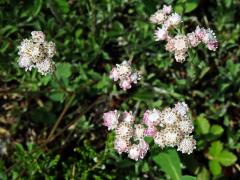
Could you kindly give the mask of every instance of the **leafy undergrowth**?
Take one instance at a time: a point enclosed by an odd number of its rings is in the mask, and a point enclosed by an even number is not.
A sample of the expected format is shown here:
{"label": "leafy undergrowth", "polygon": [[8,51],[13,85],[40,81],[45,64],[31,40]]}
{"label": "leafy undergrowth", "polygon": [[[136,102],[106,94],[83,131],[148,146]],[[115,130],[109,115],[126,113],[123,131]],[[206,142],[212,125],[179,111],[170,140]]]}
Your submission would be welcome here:
{"label": "leafy undergrowth", "polygon": [[[239,46],[240,32],[240,3],[236,0],[218,0],[214,1],[196,0],[165,0],[161,3],[157,0],[128,1],[124,0],[81,1],[71,0],[45,0],[25,1],[4,0],[0,2],[0,135],[0,179],[101,179],[163,179],[184,180],[197,179],[201,180],[216,179],[237,179],[240,174],[240,167],[238,157],[240,150],[240,114],[240,64],[239,60],[240,54]],[[102,114],[107,111],[115,109],[134,111],[141,118],[145,109],[160,108],[171,105],[177,101],[186,101],[191,110],[195,127],[194,136],[197,141],[197,148],[192,155],[183,155],[172,148],[161,150],[152,143],[151,150],[143,160],[137,162],[130,160],[124,155],[120,156],[113,149],[114,134],[108,133],[106,128],[102,126]],[[164,43],[154,42],[153,34],[155,27],[149,23],[149,16],[155,11],[157,6],[161,6],[164,2],[172,5],[177,12],[184,13],[184,20],[188,29],[192,30],[198,25],[213,28],[220,43],[217,52],[211,52],[202,47],[194,51],[195,57],[182,64],[174,62],[173,57],[165,51]],[[27,72],[18,67],[17,47],[23,38],[28,38],[32,30],[41,30],[46,34],[47,39],[56,43],[57,54],[54,58],[56,65],[56,71],[54,76],[42,76],[35,71]],[[123,91],[107,77],[112,67],[129,58],[133,58],[133,62],[143,73],[143,78],[139,84],[127,92]],[[60,121],[59,125],[54,128],[55,121]]]}

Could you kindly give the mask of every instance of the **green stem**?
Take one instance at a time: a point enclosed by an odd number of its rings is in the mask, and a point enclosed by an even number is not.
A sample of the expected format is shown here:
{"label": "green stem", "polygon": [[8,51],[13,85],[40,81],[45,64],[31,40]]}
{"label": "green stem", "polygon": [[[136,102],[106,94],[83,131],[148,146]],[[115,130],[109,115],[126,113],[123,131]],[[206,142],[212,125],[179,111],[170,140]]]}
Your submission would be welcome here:
{"label": "green stem", "polygon": [[192,50],[189,50],[188,53],[189,58],[190,58],[192,63],[195,65],[196,61],[195,62],[196,57],[195,52],[194,54]]}
{"label": "green stem", "polygon": [[52,137],[55,131],[62,120],[67,111],[75,97],[75,94],[72,94],[69,99],[60,115],[54,125],[47,139],[47,141],[51,140]]}
{"label": "green stem", "polygon": [[105,96],[98,98],[93,104],[89,105],[86,109],[82,111],[78,117],[69,123],[63,128],[58,132],[50,138],[48,138],[48,140],[44,143],[42,144],[45,145],[51,142],[52,141],[57,137],[67,130],[68,130],[68,128],[74,124],[76,124],[83,115],[85,114],[94,107],[100,103],[105,102],[103,101],[107,101],[106,100]]}

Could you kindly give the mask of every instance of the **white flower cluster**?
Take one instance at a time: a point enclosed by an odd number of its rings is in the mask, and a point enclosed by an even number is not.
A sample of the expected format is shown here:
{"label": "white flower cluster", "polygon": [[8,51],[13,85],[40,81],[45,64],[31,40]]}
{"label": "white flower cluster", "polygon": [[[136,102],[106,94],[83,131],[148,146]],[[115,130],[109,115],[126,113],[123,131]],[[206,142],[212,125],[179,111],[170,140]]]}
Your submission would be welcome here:
{"label": "white flower cluster", "polygon": [[177,150],[188,154],[192,153],[195,148],[196,143],[192,136],[190,135],[193,131],[194,127],[192,122],[189,116],[189,109],[186,103],[180,102],[176,104],[174,108],[167,108],[162,111],[155,109],[151,110],[147,110],[144,114],[142,123],[138,124],[135,122],[135,118],[131,112],[124,112],[122,113],[116,110],[107,112],[103,115],[104,122],[103,124],[108,127],[108,130],[115,130],[116,138],[114,143],[114,147],[119,154],[122,154],[123,152],[128,153],[128,157],[135,160],[143,159],[149,149],[149,145],[147,143],[144,139],[145,136],[149,136],[153,137],[154,141],[160,148],[177,146]]}
{"label": "white flower cluster", "polygon": [[186,103],[182,102],[179,102],[175,104],[174,108],[166,108],[162,111],[157,110],[155,109],[151,110],[147,110],[144,114],[143,122],[147,125],[147,129],[148,135],[154,137],[154,142],[162,148],[167,147],[171,147],[178,146],[177,150],[188,154],[192,153],[195,148],[196,142],[190,134],[193,132],[194,128],[192,121],[189,115],[189,109]]}
{"label": "white flower cluster", "polygon": [[19,59],[19,66],[23,68],[27,71],[31,71],[33,69],[31,68],[36,68],[39,73],[43,75],[47,75],[48,73],[52,73],[54,69],[52,58],[56,54],[55,43],[45,41],[45,36],[43,32],[39,31],[34,31],[30,33],[32,37],[29,39],[24,39],[21,43],[21,44],[18,48],[19,50],[18,55],[20,56]]}
{"label": "white flower cluster", "polygon": [[131,63],[130,61],[124,61],[120,64],[117,64],[111,71],[109,77],[115,81],[119,81],[119,86],[124,90],[130,89],[132,86],[132,84],[137,84],[138,80],[142,79],[141,78],[141,75],[139,71],[136,71],[136,70],[132,68]]}
{"label": "white flower cluster", "polygon": [[128,153],[128,157],[131,159],[136,160],[143,159],[147,152],[149,148],[149,145],[145,142],[144,137],[144,126],[141,124],[134,124],[135,120],[135,118],[132,114],[131,112],[126,112],[126,111],[122,113],[115,110],[116,111],[111,111],[104,113],[103,117],[104,121],[104,125],[108,127],[108,130],[115,130],[116,136],[114,143],[114,147],[116,151],[120,154],[124,153]]}
{"label": "white flower cluster", "polygon": [[218,46],[218,42],[214,33],[211,29],[208,29],[197,27],[196,30],[186,35],[184,34],[178,34],[175,36],[171,36],[169,31],[173,28],[175,28],[182,22],[181,18],[182,19],[180,15],[176,13],[172,13],[172,8],[173,7],[164,5],[163,9],[159,10],[154,14],[150,17],[150,22],[154,24],[161,25],[161,29],[159,26],[155,32],[155,40],[158,41],[163,41],[163,40],[167,41],[166,48],[167,51],[172,52],[174,53],[175,59],[178,62],[184,62],[187,56],[187,52],[189,48],[193,48],[197,46],[201,43],[205,44],[208,49],[214,51],[216,50]]}

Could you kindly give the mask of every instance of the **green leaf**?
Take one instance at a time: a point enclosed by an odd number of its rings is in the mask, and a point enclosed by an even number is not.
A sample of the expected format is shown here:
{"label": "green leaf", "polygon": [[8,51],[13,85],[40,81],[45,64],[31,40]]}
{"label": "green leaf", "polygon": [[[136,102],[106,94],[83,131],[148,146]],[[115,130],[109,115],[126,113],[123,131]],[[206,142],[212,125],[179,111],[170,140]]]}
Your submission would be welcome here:
{"label": "green leaf", "polygon": [[181,179],[181,175],[180,160],[178,155],[176,151],[177,150],[167,150],[167,151],[159,153],[159,154],[153,157],[154,162],[158,165],[161,169],[162,170],[171,177],[172,180],[179,180]]}
{"label": "green leaf", "polygon": [[181,3],[180,5],[176,5],[174,8],[174,10],[178,13],[183,13],[184,8],[183,7]]}
{"label": "green leaf", "polygon": [[64,13],[68,13],[69,11],[69,6],[67,0],[55,0],[55,2],[57,6],[57,7],[60,11]]}
{"label": "green leaf", "polygon": [[8,179],[6,174],[4,172],[0,172],[0,179],[3,180],[7,180]]}
{"label": "green leaf", "polygon": [[223,1],[226,7],[228,8],[232,5],[233,1],[234,0],[225,0]]}
{"label": "green leaf", "polygon": [[209,67],[204,67],[202,70],[200,76],[199,74],[199,79],[201,79],[208,73],[211,68]]}
{"label": "green leaf", "polygon": [[59,161],[60,159],[60,155],[56,155],[55,158],[52,159],[48,165],[48,168],[55,167]]}
{"label": "green leaf", "polygon": [[110,82],[111,83],[108,76],[104,75],[103,75],[100,80],[94,87],[96,87],[98,89],[102,90],[110,86]]}
{"label": "green leaf", "polygon": [[147,89],[145,89],[141,88],[143,89],[138,89],[136,93],[133,94],[133,99],[138,100],[149,101],[147,100],[151,99],[152,93],[153,92]]}
{"label": "green leaf", "polygon": [[115,20],[112,24],[112,27],[111,32],[110,30],[108,34],[109,36],[110,37],[118,36],[124,32],[124,27],[120,22],[116,21]]}
{"label": "green leaf", "polygon": [[32,16],[34,17],[38,15],[41,10],[43,2],[42,0],[35,0],[33,5],[32,12]]}
{"label": "green leaf", "polygon": [[181,180],[196,180],[196,177],[187,175],[183,176],[182,175]]}
{"label": "green leaf", "polygon": [[[149,14],[150,14],[154,13],[154,9],[155,11],[157,4],[158,6],[158,2],[154,1],[144,0],[142,0],[142,4],[143,3],[145,7],[145,11]],[[170,1],[172,0],[167,0]],[[165,3],[167,3],[166,1]]]}
{"label": "green leaf", "polygon": [[231,152],[225,150],[221,152],[218,158],[219,162],[224,166],[230,166],[234,164],[237,160],[237,156]]}
{"label": "green leaf", "polygon": [[198,180],[209,180],[210,178],[210,174],[208,170],[204,167],[203,167],[201,171],[200,172],[199,174],[198,172],[197,179]]}
{"label": "green leaf", "polygon": [[220,141],[216,141],[212,143],[209,149],[209,153],[212,157],[217,158],[220,154],[223,149],[223,145]]}
{"label": "green leaf", "polygon": [[142,167],[142,172],[149,172],[150,169],[148,163],[145,162]]}
{"label": "green leaf", "polygon": [[18,29],[16,26],[10,25],[6,25],[6,26],[0,29],[0,35],[5,35],[3,36],[7,37],[16,32]]}
{"label": "green leaf", "polygon": [[224,131],[224,129],[219,125],[213,125],[210,130],[210,131],[212,134],[218,136],[216,135],[221,135]]}
{"label": "green leaf", "polygon": [[6,41],[2,41],[0,47],[0,52],[3,53],[9,48],[10,44],[10,42]]}
{"label": "green leaf", "polygon": [[71,64],[67,63],[59,63],[58,65],[57,63],[56,75],[60,78],[67,78],[71,76]]}
{"label": "green leaf", "polygon": [[49,96],[51,100],[59,102],[63,102],[64,100],[65,94],[62,92],[52,92],[52,94],[51,92]]}
{"label": "green leaf", "polygon": [[210,170],[212,173],[212,174],[216,176],[217,175],[221,174],[221,167],[217,160],[210,160],[209,162],[209,166]]}
{"label": "green leaf", "polygon": [[202,115],[201,115],[197,117],[196,122],[196,129],[197,133],[202,134],[208,134],[210,128],[210,124],[208,120]]}
{"label": "green leaf", "polygon": [[198,0],[188,0],[185,4],[185,12],[188,13],[192,11],[197,8],[198,4]]}
{"label": "green leaf", "polygon": [[[49,0],[48,3],[48,5],[52,13],[56,18],[59,22],[64,23],[64,15],[69,12],[69,6],[67,0]],[[59,31],[59,32],[64,31],[62,27]]]}
{"label": "green leaf", "polygon": [[16,149],[17,154],[16,152],[16,154],[24,158],[25,153],[25,149],[23,148],[22,144],[16,143],[15,147]]}

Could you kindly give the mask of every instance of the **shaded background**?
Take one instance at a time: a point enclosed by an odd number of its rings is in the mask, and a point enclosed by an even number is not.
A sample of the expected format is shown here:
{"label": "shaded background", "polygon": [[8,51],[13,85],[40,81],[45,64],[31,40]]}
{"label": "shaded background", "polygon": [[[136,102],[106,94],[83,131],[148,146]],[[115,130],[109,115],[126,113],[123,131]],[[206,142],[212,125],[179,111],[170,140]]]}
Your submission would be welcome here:
{"label": "shaded background", "polygon": [[[239,60],[240,54],[239,46],[240,40],[240,2],[236,0],[167,0],[163,1],[151,0],[42,0],[28,1],[0,0],[0,7],[0,158],[0,179],[125,179],[197,179],[201,180],[214,179],[237,179],[240,174],[239,156],[240,122],[240,64]],[[107,111],[115,109],[126,110],[132,110],[140,119],[145,109],[160,108],[173,105],[177,101],[186,101],[190,107],[193,116],[195,127],[194,135],[197,141],[197,149],[189,156],[176,153],[174,149],[161,150],[148,139],[151,144],[151,150],[143,160],[136,162],[130,160],[124,155],[120,156],[113,149],[114,134],[108,133],[106,128],[102,124],[102,114]],[[193,31],[197,25],[208,27],[214,30],[219,41],[219,49],[215,52],[211,52],[203,47],[199,47],[194,51],[195,57],[182,64],[174,62],[172,55],[166,52],[164,42],[155,42],[153,35],[155,27],[149,23],[149,16],[156,11],[157,7],[161,7],[165,3],[171,4],[178,13],[184,14],[183,18],[187,31]],[[42,76],[35,71],[27,72],[18,67],[17,47],[24,38],[29,38],[32,30],[41,30],[46,34],[47,40],[56,42],[57,54],[54,58],[56,65],[56,72],[54,76]],[[127,92],[123,91],[107,77],[111,67],[129,58],[133,59],[134,65],[143,72],[143,78],[139,84]],[[55,121],[61,122],[54,128]],[[49,137],[51,130],[54,134]]]}

